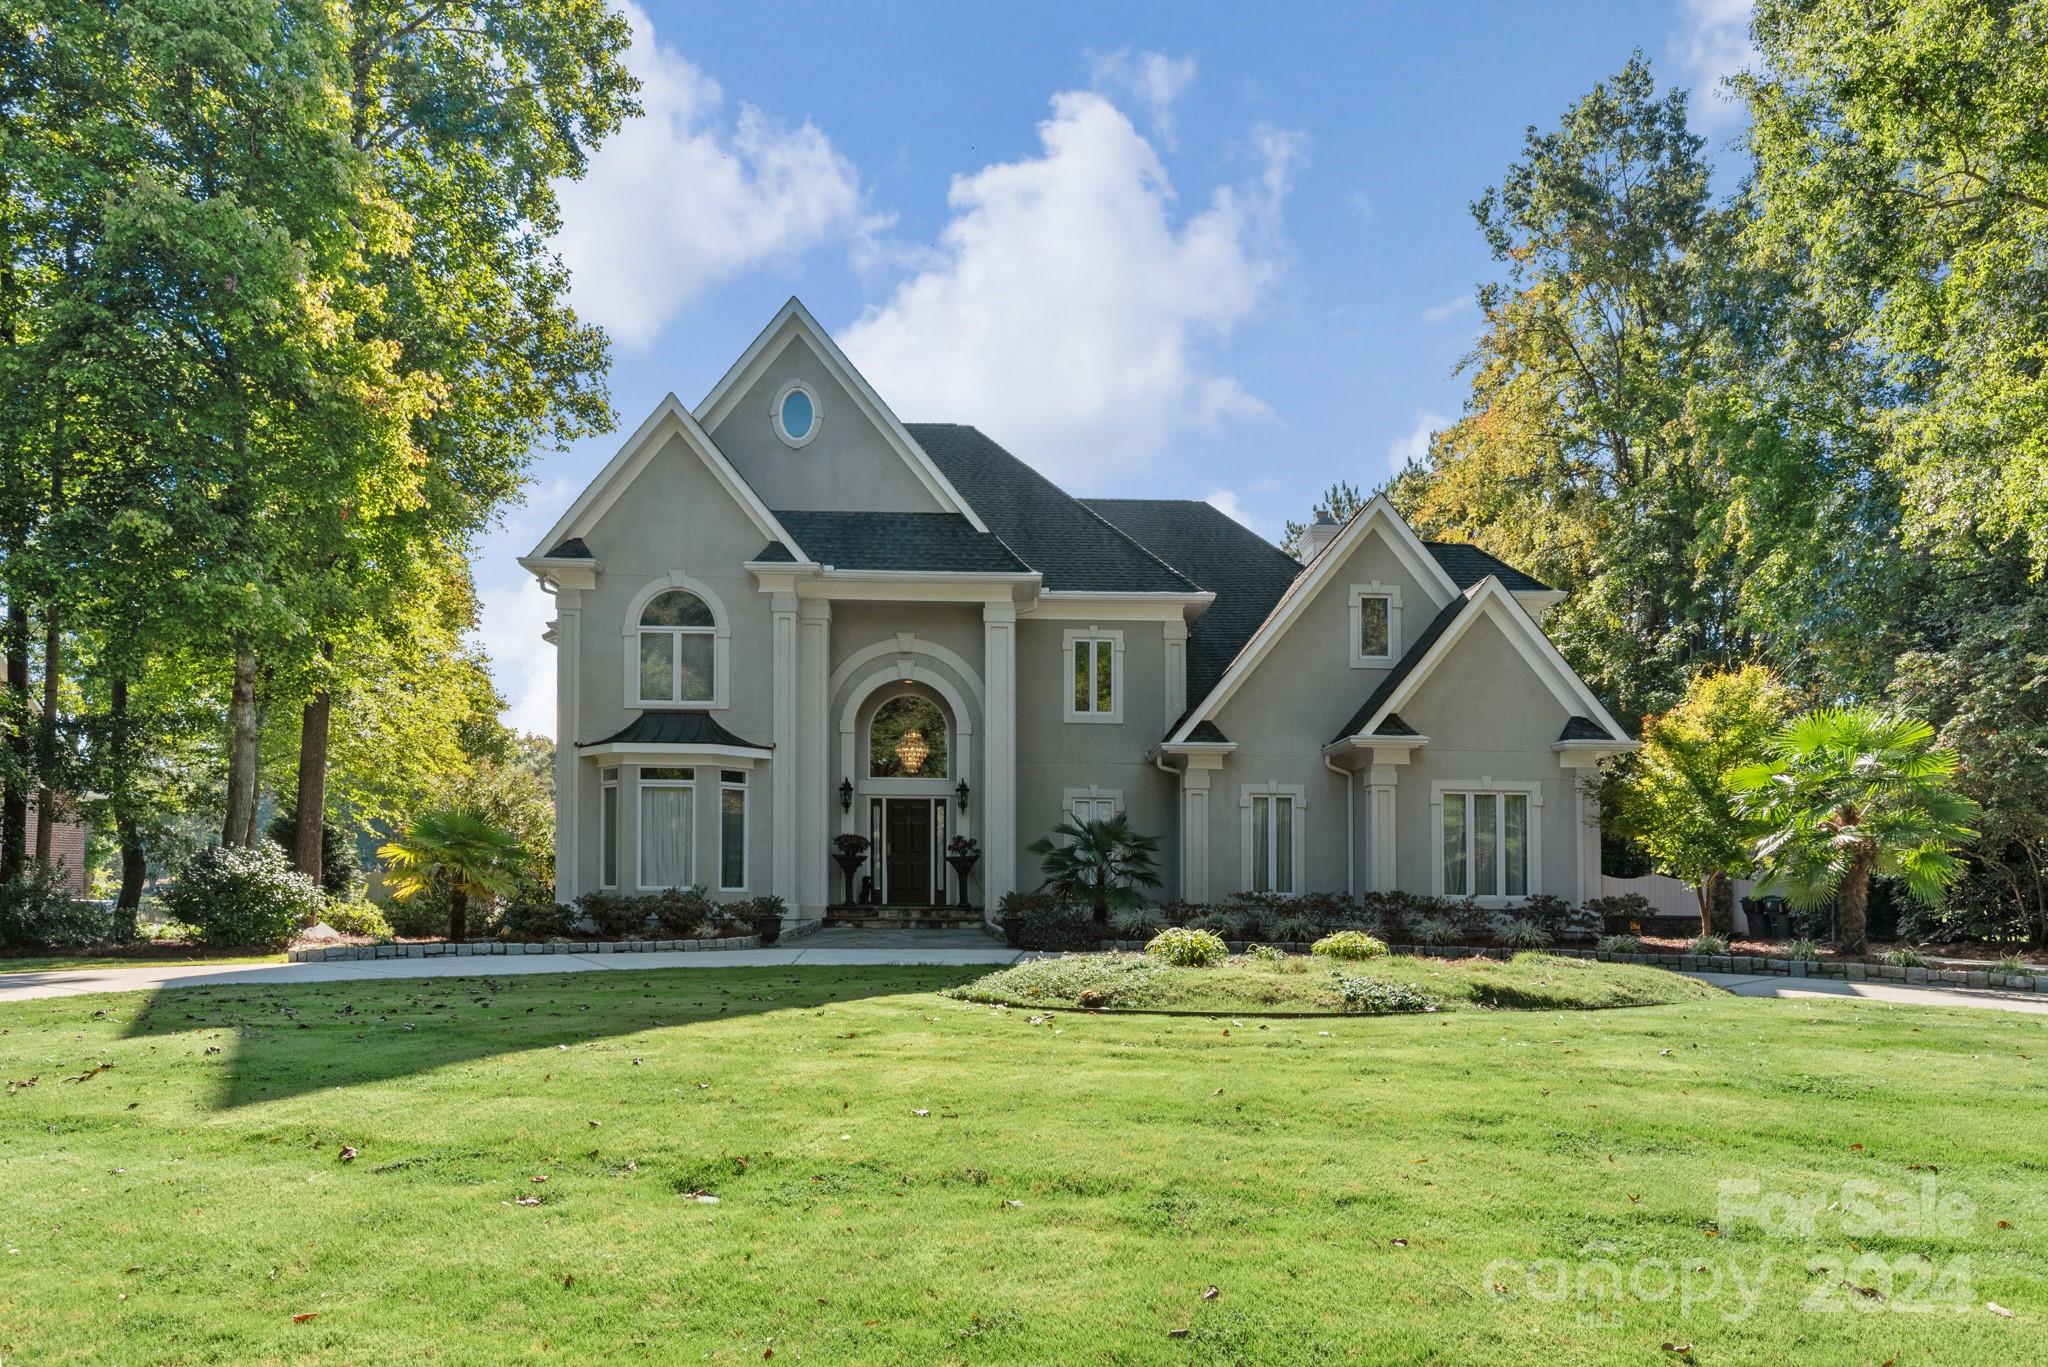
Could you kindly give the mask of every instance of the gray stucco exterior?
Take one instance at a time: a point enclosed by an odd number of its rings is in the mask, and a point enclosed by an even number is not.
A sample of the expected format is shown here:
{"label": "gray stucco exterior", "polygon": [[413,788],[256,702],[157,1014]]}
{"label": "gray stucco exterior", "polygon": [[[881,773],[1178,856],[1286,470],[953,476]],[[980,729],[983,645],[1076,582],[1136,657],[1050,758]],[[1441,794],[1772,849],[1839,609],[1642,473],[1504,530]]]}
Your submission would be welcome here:
{"label": "gray stucco exterior", "polygon": [[[925,450],[794,299],[695,411],[665,400],[524,563],[558,599],[558,897],[610,886],[641,891],[643,851],[658,883],[691,850],[693,879],[722,898],[780,894],[795,918],[816,919],[843,896],[831,838],[846,833],[884,837],[861,874],[926,906],[955,892],[931,850],[926,877],[913,862],[922,842],[967,835],[983,852],[967,895],[980,908],[1039,881],[1029,846],[1068,814],[1119,811],[1162,842],[1163,896],[1216,901],[1242,891],[1447,891],[1445,805],[1499,822],[1449,878],[1492,877],[1500,899],[1543,891],[1579,901],[1597,889],[1598,835],[1583,779],[1630,742],[1544,639],[1537,620],[1558,596],[1506,568],[1462,584],[1381,500],[1359,513],[1305,568],[1276,572],[1276,551],[1199,503],[1143,505],[1208,548],[1200,571],[1178,572],[1174,536],[1146,545],[1065,498],[971,429],[946,429],[947,452]],[[711,685],[701,697],[640,697],[641,613],[670,588],[695,596],[710,611]],[[869,773],[870,725],[897,696],[921,698],[943,717],[949,762],[910,775]],[[695,792],[691,829],[641,830],[678,808],[641,790],[684,773]],[[778,515],[832,513],[836,563],[814,554]],[[647,742],[645,717],[681,711],[709,715],[692,743]],[[814,403],[815,428],[797,443],[776,422],[777,405],[797,385]],[[1076,712],[1074,651],[1108,669],[1113,685]],[[1360,659],[1360,598],[1389,621],[1386,658]],[[1138,565],[1130,591],[1093,587],[1075,566]],[[921,514],[877,537],[860,535],[865,514]],[[745,860],[735,886],[732,854],[743,809]],[[1498,563],[1464,547],[1459,575]],[[1606,739],[1563,739],[1573,717]],[[975,569],[945,569],[946,556],[973,554]]]}

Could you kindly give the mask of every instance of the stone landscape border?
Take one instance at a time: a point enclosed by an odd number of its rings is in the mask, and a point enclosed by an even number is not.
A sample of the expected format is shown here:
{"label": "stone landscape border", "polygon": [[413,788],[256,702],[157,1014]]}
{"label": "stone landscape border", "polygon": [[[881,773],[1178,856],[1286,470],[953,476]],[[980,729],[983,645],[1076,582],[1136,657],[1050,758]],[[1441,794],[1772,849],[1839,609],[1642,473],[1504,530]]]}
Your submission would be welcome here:
{"label": "stone landscape border", "polygon": [[[2048,994],[2048,974],[2010,974],[1990,970],[1935,967],[1916,967],[1742,955],[1717,956],[1652,953],[1622,953],[1567,947],[1549,947],[1533,951],[1487,946],[1442,946],[1390,945],[1390,953],[1422,957],[1447,958],[1484,957],[1506,959],[1519,952],[1537,952],[1602,962],[1646,965],[1691,973],[1716,973],[1905,983],[1909,984],[1997,989]],[[1105,948],[1143,951],[1143,941],[1106,942]],[[1306,954],[1311,947],[1308,943],[1275,943],[1273,948]],[[1233,952],[1243,952],[1252,942],[1229,942]]]}
{"label": "stone landscape border", "polygon": [[537,943],[490,941],[438,942],[430,943],[311,946],[291,948],[287,952],[288,963],[308,963],[381,959],[552,954],[605,954],[752,949],[763,945],[758,934],[716,938],[606,941],[556,941]]}

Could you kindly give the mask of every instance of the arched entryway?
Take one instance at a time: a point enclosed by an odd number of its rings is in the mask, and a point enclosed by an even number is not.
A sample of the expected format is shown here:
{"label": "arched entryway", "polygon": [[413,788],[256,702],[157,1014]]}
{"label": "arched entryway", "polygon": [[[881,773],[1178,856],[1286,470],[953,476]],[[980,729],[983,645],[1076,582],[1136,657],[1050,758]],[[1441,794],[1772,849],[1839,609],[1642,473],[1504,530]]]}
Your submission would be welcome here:
{"label": "arched entryway", "polygon": [[874,679],[848,703],[850,725],[841,729],[853,791],[843,828],[870,840],[869,857],[855,875],[853,897],[872,906],[927,908],[952,905],[959,898],[946,859],[948,841],[966,832],[968,816],[960,796],[967,781],[972,739],[957,692],[943,681],[891,676]]}

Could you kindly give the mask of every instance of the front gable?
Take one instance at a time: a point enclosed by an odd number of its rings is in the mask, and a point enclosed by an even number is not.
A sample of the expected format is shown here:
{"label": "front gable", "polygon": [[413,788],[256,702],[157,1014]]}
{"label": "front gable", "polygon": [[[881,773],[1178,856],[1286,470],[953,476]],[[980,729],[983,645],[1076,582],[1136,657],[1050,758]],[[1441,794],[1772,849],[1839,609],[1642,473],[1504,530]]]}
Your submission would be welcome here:
{"label": "front gable", "polygon": [[[848,512],[955,513],[965,517],[976,531],[986,531],[977,515],[800,302],[792,298],[693,413],[746,481],[774,508]],[[800,390],[808,402],[810,427],[799,435],[787,432],[777,417],[792,390]]]}

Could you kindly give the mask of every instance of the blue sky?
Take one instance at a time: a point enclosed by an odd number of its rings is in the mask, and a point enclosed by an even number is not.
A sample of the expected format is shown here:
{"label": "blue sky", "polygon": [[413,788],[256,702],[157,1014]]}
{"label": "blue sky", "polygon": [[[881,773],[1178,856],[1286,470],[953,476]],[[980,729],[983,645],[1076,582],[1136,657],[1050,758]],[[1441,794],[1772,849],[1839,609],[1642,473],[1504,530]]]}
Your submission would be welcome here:
{"label": "blue sky", "polygon": [[1747,0],[1582,0],[1573,4],[1009,5],[688,5],[647,0],[629,10],[647,114],[601,149],[586,180],[564,187],[563,249],[580,311],[614,336],[610,384],[620,430],[537,458],[528,500],[479,545],[482,635],[512,725],[552,734],[554,657],[540,638],[551,605],[516,564],[666,391],[694,406],[789,295],[799,294],[903,419],[972,422],[1077,493],[1208,498],[1268,537],[1338,478],[1369,490],[1459,410],[1465,383],[1453,373],[1479,321],[1472,294],[1494,272],[1467,206],[1517,156],[1528,124],[1551,125],[1565,106],[1641,47],[1663,80],[1694,88],[1695,121],[1721,162],[1739,121],[1710,87],[1744,58]]}

